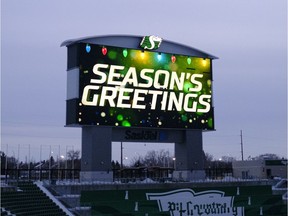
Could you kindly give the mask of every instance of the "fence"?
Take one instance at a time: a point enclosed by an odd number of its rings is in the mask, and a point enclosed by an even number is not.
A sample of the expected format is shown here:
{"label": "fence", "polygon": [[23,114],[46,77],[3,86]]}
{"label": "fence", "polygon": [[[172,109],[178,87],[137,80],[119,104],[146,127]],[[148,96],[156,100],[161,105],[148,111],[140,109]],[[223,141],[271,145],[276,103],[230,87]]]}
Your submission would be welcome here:
{"label": "fence", "polygon": [[4,169],[6,170],[1,170],[1,180],[5,180],[6,182],[10,180],[51,180],[49,181],[58,180],[75,179],[79,179],[80,177],[80,169]]}
{"label": "fence", "polygon": [[[20,169],[15,168],[11,169],[1,169],[1,179],[6,181],[13,180],[48,180],[52,181],[59,180],[75,180],[79,181],[80,177],[80,169],[50,169],[46,168],[38,169]],[[143,180],[148,178],[155,181],[164,182],[168,180],[172,180],[174,168],[152,167],[138,167],[136,168],[113,169],[113,181],[121,181],[124,179],[131,181]],[[206,179],[215,180],[220,180],[226,177],[233,177],[233,170],[229,168],[211,168],[209,169],[205,169]]]}

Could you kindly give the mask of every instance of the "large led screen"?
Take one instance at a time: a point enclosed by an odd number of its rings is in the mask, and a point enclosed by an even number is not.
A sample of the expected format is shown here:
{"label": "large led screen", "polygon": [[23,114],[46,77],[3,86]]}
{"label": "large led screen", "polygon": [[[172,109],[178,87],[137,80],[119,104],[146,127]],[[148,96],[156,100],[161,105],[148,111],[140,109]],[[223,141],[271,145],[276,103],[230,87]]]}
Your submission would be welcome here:
{"label": "large led screen", "polygon": [[79,86],[78,123],[80,125],[90,125],[130,127],[159,128],[214,130],[214,122],[212,102],[212,78],[211,59],[205,59],[197,57],[159,53],[156,51],[147,51],[107,46],[80,43],[79,46],[79,64],[80,69]]}

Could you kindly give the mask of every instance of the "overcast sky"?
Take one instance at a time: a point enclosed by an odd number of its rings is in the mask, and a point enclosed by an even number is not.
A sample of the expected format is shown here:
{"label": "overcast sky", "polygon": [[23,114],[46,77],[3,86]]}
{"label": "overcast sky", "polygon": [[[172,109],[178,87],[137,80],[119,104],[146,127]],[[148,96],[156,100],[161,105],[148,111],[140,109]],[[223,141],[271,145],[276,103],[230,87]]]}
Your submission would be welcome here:
{"label": "overcast sky", "polygon": [[[27,156],[30,147],[32,159],[38,160],[40,149],[47,153],[51,147],[54,155],[62,154],[68,149],[81,149],[81,128],[65,128],[66,75],[67,55],[66,47],[59,47],[64,40],[90,36],[118,34],[139,35],[156,35],[168,40],[187,45],[219,57],[213,62],[215,122],[216,131],[204,133],[203,149],[217,158],[227,154],[241,160],[240,141],[240,130],[243,130],[244,159],[266,153],[274,153],[285,158],[287,153],[287,0],[203,0],[199,1],[185,0],[170,1],[164,0],[117,0],[113,1],[77,0],[1,0],[1,149],[11,155],[18,156],[18,144],[20,156]],[[128,158],[154,148],[172,149],[171,145],[124,144],[124,151]],[[115,144],[116,148],[121,149]]]}

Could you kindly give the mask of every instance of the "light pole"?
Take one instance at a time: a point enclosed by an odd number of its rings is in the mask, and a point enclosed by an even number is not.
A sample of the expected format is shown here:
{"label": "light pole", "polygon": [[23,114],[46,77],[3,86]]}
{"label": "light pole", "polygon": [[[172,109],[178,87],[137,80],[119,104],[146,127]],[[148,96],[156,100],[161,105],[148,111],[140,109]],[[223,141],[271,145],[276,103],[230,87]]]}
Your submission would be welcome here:
{"label": "light pole", "polygon": [[[30,155],[30,144],[28,144],[28,169],[30,173],[30,164],[31,160]],[[29,174],[29,176],[30,176],[30,175]],[[30,180],[30,177],[29,178]]]}
{"label": "light pole", "polygon": [[123,145],[121,141],[121,159],[120,157],[121,163],[121,170],[123,167]]}
{"label": "light pole", "polygon": [[30,180],[31,175],[30,164],[31,159],[30,158],[30,144],[28,144],[28,160],[27,164],[28,172],[28,179]]}
{"label": "light pole", "polygon": [[51,157],[52,149],[51,151],[51,146],[50,144],[49,153],[49,181],[51,184]]}
{"label": "light pole", "polygon": [[[42,166],[45,164],[42,164],[42,147],[44,146],[48,146],[46,145],[42,145],[41,143],[40,148],[40,162],[39,166],[40,166],[39,178],[40,182],[42,178]],[[51,145],[50,147],[50,151],[49,155],[51,155]],[[49,169],[50,167],[50,157],[49,159]],[[46,159],[45,162],[46,164]]]}
{"label": "light pole", "polygon": [[66,146],[66,151],[65,158],[66,156],[65,165],[65,180],[67,180],[67,168],[68,166],[67,161],[68,159],[67,154],[67,150],[68,146]]}
{"label": "light pole", "polygon": [[60,180],[60,157],[61,159],[60,154],[60,145],[58,145],[58,151],[57,160],[58,166],[57,164],[58,170],[58,180]]}
{"label": "light pole", "polygon": [[18,144],[18,150],[17,148],[18,153],[17,158],[17,170],[19,170],[19,158],[20,148],[20,144]]}
{"label": "light pole", "polygon": [[74,182],[74,146],[72,146],[73,155],[72,156],[72,179]]}
{"label": "light pole", "polygon": [[177,158],[173,157],[173,167],[175,171],[176,169],[176,159]]}
{"label": "light pole", "polygon": [[170,168],[170,157],[169,150],[168,150],[167,163],[168,168]]}
{"label": "light pole", "polygon": [[60,160],[60,166],[59,164],[61,174],[60,178],[60,180],[62,176],[62,180],[63,179],[62,175],[63,177],[63,170],[61,170],[61,163],[65,158],[64,154],[63,156],[62,154],[60,157],[61,162]]}
{"label": "light pole", "polygon": [[7,184],[7,176],[8,162],[8,144],[6,144],[6,151],[5,164],[5,178]]}
{"label": "light pole", "polygon": [[41,178],[42,164],[42,145],[40,145],[40,165],[39,163],[40,167],[39,175],[39,179],[41,182]]}
{"label": "light pole", "polygon": [[[66,146],[66,154],[65,169],[65,180],[67,180],[67,176],[68,162],[68,147],[72,147],[72,151],[74,152],[74,146],[70,145],[72,146]],[[75,156],[73,155],[72,155],[72,158],[71,163],[73,159],[74,162],[73,158]]]}
{"label": "light pole", "polygon": [[241,156],[242,162],[244,159],[243,146],[243,141],[242,134],[242,130],[240,131],[241,145]]}

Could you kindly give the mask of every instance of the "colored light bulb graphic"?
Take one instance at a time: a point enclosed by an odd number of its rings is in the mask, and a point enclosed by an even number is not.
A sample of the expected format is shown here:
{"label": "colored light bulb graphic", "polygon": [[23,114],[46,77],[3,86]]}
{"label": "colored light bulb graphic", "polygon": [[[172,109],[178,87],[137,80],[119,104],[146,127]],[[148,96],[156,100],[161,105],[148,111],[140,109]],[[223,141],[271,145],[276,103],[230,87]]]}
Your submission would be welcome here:
{"label": "colored light bulb graphic", "polygon": [[176,59],[177,58],[173,55],[172,54],[171,59],[172,63],[175,63]]}
{"label": "colored light bulb graphic", "polygon": [[123,56],[126,58],[128,54],[128,53],[127,49],[124,49],[123,52]]}
{"label": "colored light bulb graphic", "polygon": [[86,46],[86,51],[88,54],[91,50],[91,47],[88,43]]}
{"label": "colored light bulb graphic", "polygon": [[102,54],[105,56],[107,53],[107,49],[108,48],[104,47],[102,49]]}

